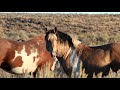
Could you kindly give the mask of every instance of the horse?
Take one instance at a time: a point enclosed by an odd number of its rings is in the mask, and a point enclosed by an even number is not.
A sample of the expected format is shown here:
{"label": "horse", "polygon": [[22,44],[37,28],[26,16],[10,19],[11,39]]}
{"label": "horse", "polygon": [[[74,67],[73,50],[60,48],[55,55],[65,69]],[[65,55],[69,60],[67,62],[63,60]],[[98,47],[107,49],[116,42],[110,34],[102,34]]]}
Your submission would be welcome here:
{"label": "horse", "polygon": [[93,73],[98,74],[98,73],[103,72],[103,76],[107,75],[109,71],[110,68],[115,71],[118,71],[116,70],[120,69],[120,43],[112,43],[99,46],[89,46],[83,43],[76,39],[75,39],[69,35],[60,31],[55,27],[56,28],[48,31],[47,29],[45,37],[46,45],[47,50],[51,53],[53,58],[55,59],[54,62],[59,61],[63,69],[68,76],[71,77],[73,71],[75,79],[76,78],[79,77],[81,61],[83,64],[83,68],[85,68],[85,73],[87,73],[90,78],[93,76]]}
{"label": "horse", "polygon": [[52,58],[50,53],[46,48],[45,36],[43,35],[39,35],[41,36],[37,36],[32,39],[27,41],[21,40],[13,41],[15,40],[6,39],[4,38],[0,38],[0,65],[2,68],[7,70],[12,73],[17,74],[31,73],[35,73],[36,72],[38,68],[43,68],[43,67],[48,61],[50,64],[50,68],[52,67],[53,63],[53,58]]}

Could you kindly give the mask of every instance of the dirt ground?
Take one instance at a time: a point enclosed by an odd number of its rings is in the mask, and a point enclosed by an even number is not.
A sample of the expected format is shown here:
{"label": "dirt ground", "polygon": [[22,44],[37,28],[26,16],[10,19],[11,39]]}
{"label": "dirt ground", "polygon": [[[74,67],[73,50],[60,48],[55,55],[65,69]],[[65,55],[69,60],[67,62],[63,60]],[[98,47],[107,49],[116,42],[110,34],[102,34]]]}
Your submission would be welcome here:
{"label": "dirt ground", "polygon": [[[57,29],[64,32],[68,34],[78,38],[81,41],[88,45],[93,45],[91,46],[106,44],[106,43],[119,42],[120,40],[120,15],[110,15],[106,14],[96,15],[78,14],[20,14],[14,13],[12,14],[8,13],[4,14],[0,13],[0,37],[3,38],[8,38],[14,40],[22,39],[24,40],[28,40],[32,38],[34,38],[34,36],[37,36],[41,34],[45,34],[45,28],[51,29],[55,27],[59,28]],[[2,68],[0,71],[3,73]],[[5,73],[7,73],[6,71]]]}

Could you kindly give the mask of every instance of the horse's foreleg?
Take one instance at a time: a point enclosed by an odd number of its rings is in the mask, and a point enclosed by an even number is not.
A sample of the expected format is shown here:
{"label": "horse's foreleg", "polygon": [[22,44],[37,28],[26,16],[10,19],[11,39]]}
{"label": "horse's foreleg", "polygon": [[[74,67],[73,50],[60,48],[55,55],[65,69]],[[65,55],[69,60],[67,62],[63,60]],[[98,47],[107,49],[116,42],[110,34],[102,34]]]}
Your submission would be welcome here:
{"label": "horse's foreleg", "polygon": [[52,72],[55,68],[56,63],[58,60],[56,56],[56,53],[53,52],[52,54],[54,59],[53,64],[51,67]]}
{"label": "horse's foreleg", "polygon": [[52,72],[55,68],[56,62],[58,61],[57,57],[54,57],[54,61],[52,66],[51,67]]}

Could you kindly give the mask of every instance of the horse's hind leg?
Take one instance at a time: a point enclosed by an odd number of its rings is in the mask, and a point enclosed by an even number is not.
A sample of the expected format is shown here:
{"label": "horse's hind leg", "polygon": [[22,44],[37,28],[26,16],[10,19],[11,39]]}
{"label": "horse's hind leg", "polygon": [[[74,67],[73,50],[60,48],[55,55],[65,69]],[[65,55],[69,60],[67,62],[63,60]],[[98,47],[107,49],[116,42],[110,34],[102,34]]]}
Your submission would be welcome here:
{"label": "horse's hind leg", "polygon": [[8,65],[8,63],[6,61],[6,55],[7,51],[5,50],[2,52],[0,52],[0,67]]}
{"label": "horse's hind leg", "polygon": [[1,68],[5,70],[10,71],[11,69],[10,65],[8,63],[4,62],[2,63],[1,64]]}

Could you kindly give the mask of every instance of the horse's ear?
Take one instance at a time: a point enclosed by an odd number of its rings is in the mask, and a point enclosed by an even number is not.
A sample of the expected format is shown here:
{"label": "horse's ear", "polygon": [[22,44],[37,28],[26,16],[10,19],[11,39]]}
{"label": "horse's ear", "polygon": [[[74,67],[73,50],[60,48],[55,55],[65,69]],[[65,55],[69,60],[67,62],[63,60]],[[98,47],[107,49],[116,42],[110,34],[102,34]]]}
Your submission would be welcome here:
{"label": "horse's ear", "polygon": [[55,27],[54,32],[55,34],[57,31],[57,27]]}
{"label": "horse's ear", "polygon": [[45,34],[48,30],[47,27],[46,29],[45,27]]}

